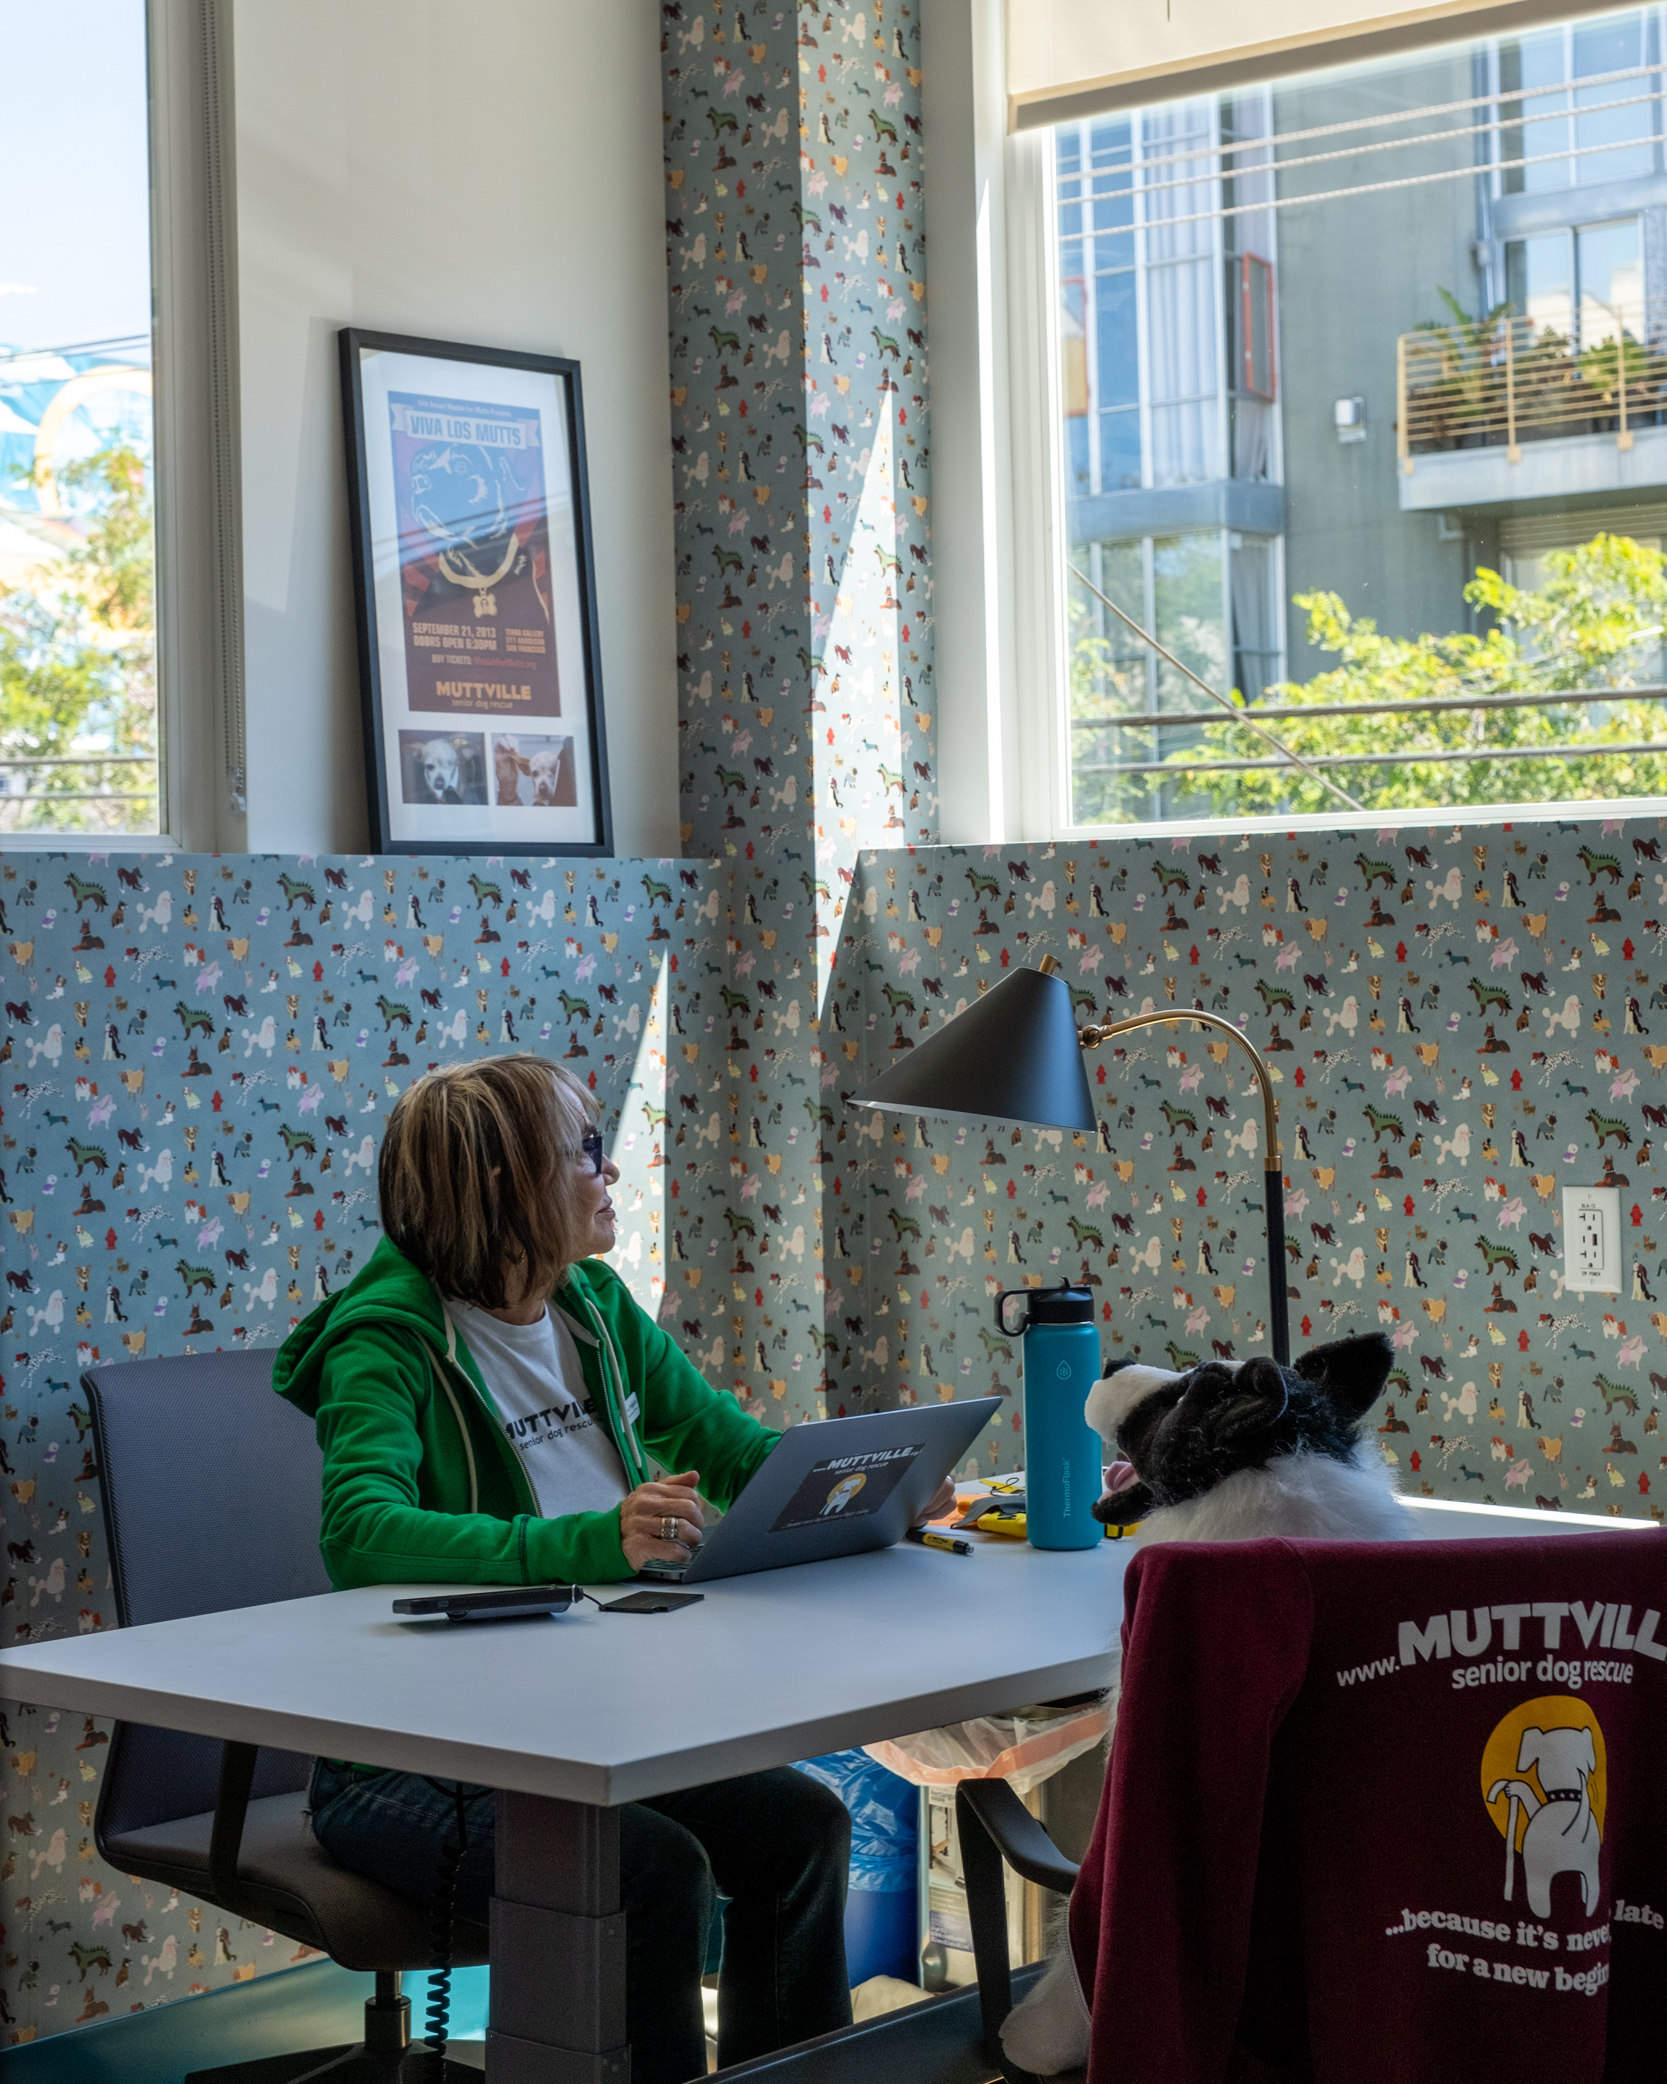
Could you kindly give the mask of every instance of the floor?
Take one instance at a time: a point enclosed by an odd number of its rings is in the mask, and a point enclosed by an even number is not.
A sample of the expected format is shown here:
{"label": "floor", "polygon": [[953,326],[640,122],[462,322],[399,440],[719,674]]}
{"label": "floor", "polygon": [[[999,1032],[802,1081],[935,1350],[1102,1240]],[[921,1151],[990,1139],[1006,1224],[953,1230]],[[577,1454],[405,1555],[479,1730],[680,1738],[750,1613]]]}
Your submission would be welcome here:
{"label": "floor", "polygon": [[[295,2050],[355,2042],[362,2036],[363,2006],[374,1980],[322,1960],[206,1995],[103,2020],[4,2051],[5,2084],[175,2084],[188,2071]],[[451,2015],[455,2060],[483,2066],[488,1977],[484,1967],[453,1973]],[[407,1974],[403,1986],[412,2003],[414,2033],[421,2030],[427,1978]]]}
{"label": "floor", "polygon": [[[363,2006],[373,1980],[322,1961],[210,1994],[104,2020],[4,2051],[5,2084],[174,2084],[189,2071],[281,2053],[358,2041],[362,2030]],[[453,1975],[450,2054],[461,2063],[483,2067],[489,1972],[477,1967]],[[926,1993],[881,1976],[853,1994],[859,2021],[921,1998]],[[716,2066],[716,1976],[704,1987],[709,2069]],[[412,2001],[413,2033],[421,2034],[426,1979],[407,1974],[403,1988]]]}

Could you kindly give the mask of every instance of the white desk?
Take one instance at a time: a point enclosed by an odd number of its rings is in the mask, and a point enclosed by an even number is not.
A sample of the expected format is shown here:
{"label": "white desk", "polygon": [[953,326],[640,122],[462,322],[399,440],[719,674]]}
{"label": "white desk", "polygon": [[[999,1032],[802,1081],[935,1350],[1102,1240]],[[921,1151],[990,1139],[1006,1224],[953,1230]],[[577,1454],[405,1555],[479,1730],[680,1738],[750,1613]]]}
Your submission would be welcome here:
{"label": "white desk", "polygon": [[[607,1616],[588,1603],[559,1619],[462,1626],[392,1618],[390,1601],[408,1588],[379,1587],[20,1647],[4,1653],[0,1691],[26,1701],[608,1807],[1100,1683],[1121,1624],[1124,1544],[1052,1555],[989,1538],[964,1559],[905,1544],[881,1552],[711,1583],[700,1605],[663,1615]],[[604,1600],[632,1588],[595,1587]]]}
{"label": "white desk", "polygon": [[623,2074],[623,1919],[619,1914],[617,1804],[1104,1683],[1122,1619],[1122,1571],[1134,1544],[1107,1542],[1090,1551],[1053,1555],[985,1536],[969,1559],[904,1544],[883,1552],[707,1584],[702,1604],[661,1616],[606,1616],[587,1604],[563,1619],[469,1626],[392,1619],[390,1586],[18,1647],[0,1662],[0,1692],[30,1703],[478,1782],[499,1789],[487,2077],[524,2084],[611,2084]]}

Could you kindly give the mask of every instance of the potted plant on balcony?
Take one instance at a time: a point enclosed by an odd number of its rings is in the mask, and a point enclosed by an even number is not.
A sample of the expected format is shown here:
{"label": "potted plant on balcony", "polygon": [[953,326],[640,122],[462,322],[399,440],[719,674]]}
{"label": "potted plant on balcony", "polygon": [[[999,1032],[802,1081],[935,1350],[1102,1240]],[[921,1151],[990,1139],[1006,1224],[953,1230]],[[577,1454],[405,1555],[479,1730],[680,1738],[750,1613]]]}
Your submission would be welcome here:
{"label": "potted plant on balcony", "polygon": [[1438,294],[1451,313],[1451,323],[1421,321],[1414,332],[1428,336],[1434,351],[1420,350],[1409,373],[1409,401],[1419,408],[1417,446],[1444,449],[1485,446],[1503,440],[1503,388],[1499,373],[1506,350],[1505,329],[1512,307],[1504,301],[1480,317],[1472,317],[1448,289],[1438,286]]}
{"label": "potted plant on balcony", "polygon": [[1513,329],[1514,424],[1517,441],[1565,437],[1591,432],[1596,407],[1575,358],[1571,340],[1551,326],[1536,325],[1524,316],[1506,321]]}
{"label": "potted plant on balcony", "polygon": [[1577,359],[1582,380],[1596,393],[1605,417],[1618,422],[1623,396],[1629,426],[1660,412],[1667,367],[1667,354],[1640,342],[1624,326],[1620,332],[1585,348]]}

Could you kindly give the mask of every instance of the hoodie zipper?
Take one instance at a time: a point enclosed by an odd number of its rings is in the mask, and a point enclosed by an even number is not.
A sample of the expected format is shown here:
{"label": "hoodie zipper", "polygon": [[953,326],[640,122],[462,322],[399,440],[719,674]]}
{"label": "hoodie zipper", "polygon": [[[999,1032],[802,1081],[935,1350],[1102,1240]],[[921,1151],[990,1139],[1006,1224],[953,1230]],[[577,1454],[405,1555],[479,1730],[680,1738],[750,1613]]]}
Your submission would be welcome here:
{"label": "hoodie zipper", "polygon": [[593,1301],[581,1293],[578,1298],[594,1329],[589,1331],[564,1308],[560,1311],[575,1336],[600,1349],[603,1385],[614,1423],[614,1431],[633,1488],[650,1480],[646,1460],[629,1407],[622,1367],[610,1334]]}
{"label": "hoodie zipper", "polygon": [[[469,1479],[470,1513],[479,1511],[479,1493],[477,1469],[466,1422],[447,1371],[442,1368],[441,1379],[457,1424],[467,1464]],[[445,1360],[448,1368],[463,1378],[473,1398],[474,1390],[457,1358],[457,1329],[442,1299],[442,1310],[447,1334]]]}

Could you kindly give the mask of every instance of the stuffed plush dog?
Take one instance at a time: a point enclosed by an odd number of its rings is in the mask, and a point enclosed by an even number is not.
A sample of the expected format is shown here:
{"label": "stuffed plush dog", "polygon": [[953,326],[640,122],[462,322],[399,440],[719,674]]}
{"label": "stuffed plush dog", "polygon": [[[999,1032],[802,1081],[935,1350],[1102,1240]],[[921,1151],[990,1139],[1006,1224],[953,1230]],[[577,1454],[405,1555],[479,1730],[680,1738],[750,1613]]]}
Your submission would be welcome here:
{"label": "stuffed plush dog", "polygon": [[[1141,1540],[1224,1541],[1272,1537],[1383,1540],[1409,1538],[1415,1531],[1411,1515],[1398,1502],[1386,1465],[1359,1427],[1384,1387],[1394,1356],[1387,1337],[1372,1332],[1314,1348],[1287,1368],[1262,1356],[1237,1364],[1211,1362],[1180,1374],[1135,1363],[1121,1365],[1094,1386],[1084,1410],[1113,1455],[1095,1516],[1114,1526],[1141,1522]],[[1048,1972],[1002,2026],[1001,2038],[1010,2061],[1034,2075],[1051,2076],[1087,2061],[1089,2019],[1068,1942],[1052,1960]]]}
{"label": "stuffed plush dog", "polygon": [[1359,1424],[1383,1390],[1394,1356],[1382,1333],[1368,1333],[1314,1348],[1286,1368],[1263,1356],[1234,1365],[1212,1361],[1181,1375],[1131,1362],[1097,1382],[1085,1405],[1088,1421],[1123,1460],[1111,1464],[1096,1516],[1113,1526],[1142,1521],[1145,1539],[1204,1541],[1265,1538],[1400,1539],[1411,1531],[1385,1465]]}

